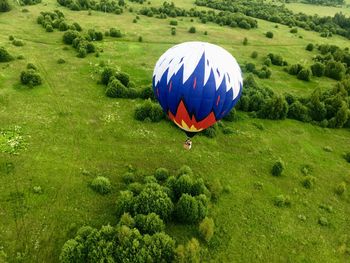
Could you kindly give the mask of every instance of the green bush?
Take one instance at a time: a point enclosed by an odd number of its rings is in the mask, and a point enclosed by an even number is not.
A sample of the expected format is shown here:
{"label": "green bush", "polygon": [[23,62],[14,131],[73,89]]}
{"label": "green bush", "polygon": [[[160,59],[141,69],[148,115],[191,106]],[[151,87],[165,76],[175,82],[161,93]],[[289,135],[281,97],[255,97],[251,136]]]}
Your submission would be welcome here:
{"label": "green bush", "polygon": [[196,29],[193,25],[192,28],[191,26],[188,32],[191,33],[196,33]]}
{"label": "green bush", "polygon": [[77,51],[78,51],[78,53],[77,57],[82,58],[86,57],[87,53],[88,53],[86,48],[84,47],[79,47]]}
{"label": "green bush", "polygon": [[179,25],[178,24],[178,21],[174,20],[171,20],[170,23],[170,25],[175,26]]}
{"label": "green bush", "polygon": [[209,183],[208,187],[211,194],[211,198],[215,201],[217,201],[221,195],[223,190],[223,187],[220,181],[221,180],[215,179]]}
{"label": "green bush", "polygon": [[328,219],[324,217],[320,217],[318,221],[318,223],[322,226],[328,226],[329,224],[328,220],[326,220]]}
{"label": "green bush", "polygon": [[8,0],[0,0],[0,12],[7,12],[11,10],[11,7],[9,3],[8,4]]}
{"label": "green bush", "polygon": [[173,27],[171,29],[171,35],[176,35],[176,29],[177,28]]}
{"label": "green bush", "polygon": [[12,43],[14,46],[19,46],[17,47],[21,46],[24,46],[24,42],[20,40],[13,40]]}
{"label": "green bush", "polygon": [[271,66],[272,62],[270,58],[266,58],[263,63],[263,64],[267,66]]}
{"label": "green bush", "polygon": [[274,205],[278,207],[286,207],[291,205],[290,199],[289,196],[279,195],[274,198]]}
{"label": "green bush", "polygon": [[319,62],[317,62],[311,66],[311,69],[313,76],[322,77],[324,75],[325,71],[325,65]]}
{"label": "green bush", "polygon": [[118,38],[122,37],[122,35],[121,31],[115,28],[110,28],[109,34],[111,37],[115,37]]}
{"label": "green bush", "polygon": [[218,132],[218,127],[216,123],[214,125],[209,127],[201,132],[200,134],[205,136],[209,138],[215,138],[217,136]]}
{"label": "green bush", "polygon": [[193,238],[185,245],[187,246],[181,245],[180,245],[176,248],[175,253],[175,262],[192,263],[197,263],[201,262],[200,250],[200,246],[198,240],[194,238]]}
{"label": "green bush", "polygon": [[63,42],[66,44],[70,45],[74,42],[72,41],[81,35],[80,34],[78,31],[74,30],[70,30],[66,31],[63,35]]}
{"label": "green bush", "polygon": [[26,71],[22,71],[20,77],[21,83],[30,87],[32,87],[40,85],[42,83],[42,79],[39,73],[32,69],[30,69]]}
{"label": "green bush", "polygon": [[336,194],[341,195],[343,195],[346,190],[346,183],[344,182],[342,182],[336,186],[335,190]]}
{"label": "green bush", "polygon": [[143,121],[149,118],[152,122],[158,122],[164,118],[164,114],[162,109],[159,104],[152,103],[149,99],[142,104],[137,106],[135,110],[134,116],[136,120]]}
{"label": "green bush", "polygon": [[0,47],[0,63],[3,62],[8,62],[13,60],[14,59],[4,47]]}
{"label": "green bush", "polygon": [[102,72],[101,75],[101,83],[105,85],[108,85],[109,82],[112,76],[113,77],[116,73],[116,72],[113,68],[109,67],[105,67]]}
{"label": "green bush", "polygon": [[144,185],[138,182],[132,182],[134,183],[130,183],[128,186],[128,190],[132,192],[132,193],[136,195],[140,194],[144,187]]}
{"label": "green bush", "polygon": [[215,225],[214,224],[214,220],[211,218],[205,217],[199,225],[199,231],[202,238],[207,242],[209,242],[213,236],[214,234],[214,229]]}
{"label": "green bush", "polygon": [[284,162],[282,160],[278,160],[273,166],[271,171],[272,175],[277,177],[282,175],[283,172],[285,168]]}
{"label": "green bush", "polygon": [[117,200],[116,207],[116,215],[119,217],[125,213],[132,213],[134,212],[135,198],[132,191],[121,191],[119,196]]}
{"label": "green bush", "polygon": [[14,38],[11,34],[9,37],[9,41],[13,41],[14,39]]}
{"label": "green bush", "polygon": [[26,67],[28,69],[38,70],[37,69],[37,67],[32,63],[28,63]]}
{"label": "green bush", "polygon": [[298,29],[296,28],[292,28],[290,31],[290,33],[297,33],[298,31]]}
{"label": "green bush", "polygon": [[169,176],[169,171],[165,168],[157,168],[155,172],[155,178],[159,181],[165,181]]}
{"label": "green bush", "polygon": [[257,51],[253,51],[251,55],[251,59],[252,57],[254,59],[258,57],[258,52]]}
{"label": "green bush", "polygon": [[309,69],[303,69],[297,74],[297,78],[301,80],[308,81],[310,80],[311,72]]}
{"label": "green bush", "polygon": [[147,86],[143,88],[142,88],[140,92],[139,97],[146,100],[147,99],[155,100],[156,99],[154,94],[152,86]]}
{"label": "green bush", "polygon": [[177,174],[177,176],[180,176],[185,174],[190,175],[192,176],[193,174],[193,172],[191,168],[187,165],[183,165],[178,169]]}
{"label": "green bush", "polygon": [[106,96],[113,98],[126,98],[127,96],[127,89],[118,79],[114,78],[112,78],[109,82],[105,92]]}
{"label": "green bush", "polygon": [[314,184],[316,179],[314,178],[316,177],[311,176],[307,176],[304,180],[303,178],[302,184],[306,189],[310,189],[312,188]]}
{"label": "green bush", "polygon": [[53,31],[53,26],[51,24],[47,24],[45,27],[46,32],[53,32],[54,30]]}
{"label": "green bush", "polygon": [[63,64],[67,62],[62,58],[58,59],[57,62],[59,64]]}
{"label": "green bush", "polygon": [[236,120],[237,118],[237,112],[235,108],[234,108],[232,109],[231,110],[231,111],[223,117],[223,120],[230,122],[232,122]]}
{"label": "green bush", "polygon": [[315,46],[311,43],[310,43],[306,46],[306,50],[309,51],[313,51],[314,47]]}
{"label": "green bush", "polygon": [[126,87],[128,87],[128,86],[130,79],[129,75],[127,73],[123,72],[116,72],[118,73],[114,76]]}
{"label": "green bush", "polygon": [[58,30],[59,28],[59,31],[65,31],[69,29],[69,27],[67,23],[63,21],[59,24]]}
{"label": "green bush", "polygon": [[166,221],[169,220],[174,208],[174,206],[171,200],[165,191],[163,187],[155,183],[150,183],[152,184],[147,184],[140,194],[135,198],[134,209],[135,213],[140,214],[147,214],[154,213],[158,215],[162,219]]}
{"label": "green bush", "polygon": [[303,68],[303,66],[298,63],[298,64],[291,65],[288,69],[288,73],[292,75],[298,75],[298,74]]}
{"label": "green bush", "polygon": [[158,232],[160,232],[164,231],[165,227],[165,225],[162,219],[158,215],[154,213],[149,213],[151,214],[145,215],[139,214],[134,217],[135,223],[135,227],[143,234],[147,234],[152,235]]}
{"label": "green bush", "polygon": [[350,152],[348,152],[344,154],[344,158],[349,164],[350,162]]}
{"label": "green bush", "polygon": [[248,45],[248,40],[246,36],[243,40],[243,44],[244,46]]}
{"label": "green bush", "polygon": [[336,61],[328,61],[325,68],[325,76],[337,80],[342,80],[343,76],[344,78],[345,72],[346,70],[344,65],[343,64],[343,63]]}
{"label": "green bush", "polygon": [[111,184],[109,179],[105,177],[101,176],[97,176],[91,183],[91,187],[94,191],[103,195],[107,194],[111,192]]}
{"label": "green bush", "polygon": [[268,38],[273,38],[274,34],[270,31],[269,31],[267,32],[266,32],[265,36]]}
{"label": "green bush", "polygon": [[177,204],[176,203],[175,214],[179,222],[184,223],[194,224],[197,223],[203,219],[207,214],[207,204],[208,206],[207,198],[203,195],[198,196],[194,197],[190,195],[185,193],[180,198]]}

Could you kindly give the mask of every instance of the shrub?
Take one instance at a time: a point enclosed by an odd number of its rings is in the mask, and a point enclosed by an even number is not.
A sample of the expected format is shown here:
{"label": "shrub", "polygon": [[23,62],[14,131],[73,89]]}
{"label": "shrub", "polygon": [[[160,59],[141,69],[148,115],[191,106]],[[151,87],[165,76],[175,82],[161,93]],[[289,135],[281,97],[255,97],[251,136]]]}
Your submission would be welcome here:
{"label": "shrub", "polygon": [[311,72],[309,69],[303,69],[297,74],[297,78],[301,80],[308,81],[310,80]]}
{"label": "shrub", "polygon": [[285,166],[282,160],[278,160],[273,166],[271,172],[273,176],[281,176],[285,168]]}
{"label": "shrub", "polygon": [[148,118],[153,122],[158,122],[165,117],[162,109],[159,104],[155,104],[148,100],[142,104],[136,107],[134,116],[136,120],[144,121],[145,120]]}
{"label": "shrub", "polygon": [[325,76],[337,80],[341,80],[343,77],[345,73],[345,67],[343,64],[343,63],[336,61],[328,61],[325,68]]}
{"label": "shrub", "polygon": [[181,245],[180,245],[176,248],[175,252],[175,256],[176,262],[187,262],[196,263],[201,262],[200,250],[200,246],[198,240],[194,238],[193,238],[185,245],[187,246]]}
{"label": "shrub", "polygon": [[298,31],[298,29],[296,28],[292,28],[290,31],[290,33],[297,33]]}
{"label": "shrub", "polygon": [[344,154],[344,158],[349,164],[350,162],[350,152],[346,152],[348,153]]}
{"label": "shrub", "polygon": [[144,185],[138,182],[132,182],[134,183],[130,183],[128,186],[128,190],[132,192],[132,193],[136,195],[140,194],[144,187]]}
{"label": "shrub", "polygon": [[222,130],[223,134],[227,134],[226,135],[235,133],[235,130],[231,127],[223,127]]}
{"label": "shrub", "polygon": [[115,37],[118,38],[122,37],[121,31],[115,28],[110,28],[109,34],[111,37]]}
{"label": "shrub", "polygon": [[13,60],[14,59],[8,52],[4,47],[0,47],[0,63],[3,62],[8,62]]}
{"label": "shrub", "polygon": [[82,31],[82,27],[76,22],[74,22],[73,25],[76,31],[82,32],[80,31]]}
{"label": "shrub", "polygon": [[134,210],[135,199],[133,193],[130,191],[121,191],[116,204],[116,212],[117,216],[120,216],[125,213],[129,212],[133,212]]}
{"label": "shrub", "polygon": [[273,38],[274,35],[273,34],[271,31],[267,31],[269,32],[265,32],[267,33],[265,34],[267,38]]}
{"label": "shrub", "polygon": [[154,100],[156,99],[154,94],[152,86],[147,86],[143,88],[142,88],[140,92],[139,97],[143,99],[149,99]]}
{"label": "shrub", "polygon": [[174,206],[171,200],[164,190],[160,185],[154,183],[150,184],[147,184],[140,194],[135,198],[134,209],[135,213],[144,214],[156,213],[161,219],[166,220],[170,219],[170,215],[173,213]]}
{"label": "shrub", "polygon": [[58,30],[59,28],[59,31],[65,31],[69,29],[69,27],[67,23],[63,21],[59,24]]}
{"label": "shrub", "polygon": [[97,176],[91,183],[91,187],[94,191],[103,195],[107,194],[111,192],[111,184],[109,179],[105,177],[101,176]]}
{"label": "shrub", "polygon": [[127,96],[127,89],[118,79],[114,78],[109,81],[109,82],[105,92],[106,96],[113,98],[126,98]]}
{"label": "shrub", "polygon": [[245,37],[243,40],[243,44],[244,46],[248,45],[248,39]]}
{"label": "shrub", "polygon": [[24,42],[20,40],[13,40],[12,43],[14,46],[24,46]]}
{"label": "shrub", "polygon": [[87,53],[88,53],[86,48],[84,47],[79,47],[78,49],[78,53],[77,57],[82,58],[86,57]]}
{"label": "shrub", "polygon": [[270,53],[268,54],[268,58],[270,58],[271,62],[273,65],[282,66],[288,64],[283,60],[282,56]]}
{"label": "shrub", "polygon": [[328,219],[324,217],[320,217],[318,221],[318,223],[322,226],[328,226],[329,224],[328,220],[326,220]]}
{"label": "shrub", "polygon": [[251,59],[252,57],[254,59],[258,57],[258,52],[257,51],[253,51],[251,55]]}
{"label": "shrub", "polygon": [[346,184],[345,182],[341,182],[340,185],[339,183],[335,189],[335,193],[339,195],[343,195],[346,190]]}
{"label": "shrub", "polygon": [[32,63],[28,63],[26,67],[28,69],[38,70],[37,69],[37,67]]}
{"label": "shrub", "polygon": [[179,221],[179,222],[192,224],[197,223],[203,219],[207,214],[207,207],[208,203],[206,197],[203,195],[198,196],[194,197],[190,195],[185,193],[180,198],[177,204],[176,203],[175,213],[176,217]]}
{"label": "shrub", "polygon": [[255,70],[255,64],[253,63],[247,63],[245,66],[246,70],[249,72],[254,72]]}
{"label": "shrub", "polygon": [[20,77],[21,83],[30,87],[33,87],[41,84],[42,82],[42,80],[40,74],[35,71],[36,70],[30,69],[26,71],[22,71]]}
{"label": "shrub", "polygon": [[9,37],[10,42],[11,41],[15,40],[14,39],[14,38],[11,34]]}
{"label": "shrub", "polygon": [[143,42],[143,37],[141,36],[139,36],[138,40],[139,42]]}
{"label": "shrub", "polygon": [[124,213],[120,218],[119,223],[119,225],[123,225],[128,227],[130,228],[134,228],[135,226],[135,221],[133,217],[128,213]]}
{"label": "shrub", "polygon": [[160,232],[164,231],[165,227],[163,220],[158,215],[154,213],[151,213],[147,215],[137,214],[134,219],[135,221],[135,225],[138,230],[143,234],[147,234],[152,235],[158,232]]}
{"label": "shrub", "polygon": [[311,69],[313,76],[322,77],[324,75],[325,71],[325,65],[319,62],[317,62],[311,66]]}
{"label": "shrub", "polygon": [[179,23],[175,20],[171,20],[170,23],[170,25],[175,26],[179,25],[177,24]]}
{"label": "shrub", "polygon": [[211,194],[212,199],[215,201],[217,201],[222,193],[223,189],[223,187],[221,183],[218,179],[214,179],[209,185],[209,190]]}
{"label": "shrub", "polygon": [[312,188],[315,182],[315,177],[311,176],[307,176],[304,180],[303,178],[302,184],[304,187],[308,189]]}
{"label": "shrub", "polygon": [[298,75],[299,72],[303,69],[302,65],[298,64],[293,64],[295,65],[291,65],[288,70],[288,73],[292,75]]}
{"label": "shrub", "polygon": [[203,239],[207,242],[209,242],[210,241],[214,234],[214,220],[211,218],[205,217],[199,225],[199,231]]}
{"label": "shrub", "polygon": [[116,72],[118,73],[114,76],[126,87],[127,87],[129,83],[130,79],[129,75],[127,73],[123,72]]}
{"label": "shrub", "polygon": [[46,32],[53,32],[54,30],[53,31],[53,26],[50,24],[48,24],[45,26]]}
{"label": "shrub", "polygon": [[217,135],[218,131],[217,124],[213,124],[215,125],[209,127],[201,132],[201,134],[209,138],[215,138]]}
{"label": "shrub", "polygon": [[176,29],[177,28],[173,27],[171,29],[171,35],[176,35]]}
{"label": "shrub", "polygon": [[7,12],[11,10],[11,7],[9,3],[8,4],[8,0],[0,0],[0,12]]}
{"label": "shrub", "polygon": [[155,178],[159,181],[165,181],[169,176],[169,171],[165,168],[157,168],[155,172]]}
{"label": "shrub", "polygon": [[266,58],[263,63],[263,64],[267,66],[271,66],[272,62],[270,58]]}
{"label": "shrub", "polygon": [[289,196],[279,195],[274,198],[274,202],[275,206],[279,207],[283,207],[290,206],[291,203],[290,200]]}
{"label": "shrub", "polygon": [[191,28],[190,26],[189,33],[196,33],[196,29],[193,25]]}
{"label": "shrub", "polygon": [[310,43],[306,46],[306,50],[309,51],[313,51],[314,47],[315,46],[311,43]]}
{"label": "shrub", "polygon": [[183,174],[191,175],[192,177],[193,173],[193,172],[191,168],[187,165],[183,165],[178,169],[177,174],[178,176],[185,175]]}
{"label": "shrub", "polygon": [[288,118],[297,120],[305,122],[308,121],[309,118],[308,113],[308,108],[298,101],[294,101],[289,107],[288,114]]}
{"label": "shrub", "polygon": [[63,42],[66,44],[70,45],[74,42],[72,41],[81,35],[80,34],[78,31],[74,30],[70,30],[66,31],[63,35]]}
{"label": "shrub", "polygon": [[60,64],[64,64],[66,61],[62,58],[61,58],[57,60],[57,63]]}
{"label": "shrub", "polygon": [[105,67],[102,72],[101,75],[101,83],[105,85],[107,85],[109,82],[111,78],[112,77],[116,74],[115,70],[113,68],[109,67]]}
{"label": "shrub", "polygon": [[273,95],[272,97],[266,100],[259,111],[258,112],[258,116],[261,118],[271,119],[275,120],[280,119],[284,119],[287,117],[288,109],[288,104],[285,99],[284,97],[277,95]]}

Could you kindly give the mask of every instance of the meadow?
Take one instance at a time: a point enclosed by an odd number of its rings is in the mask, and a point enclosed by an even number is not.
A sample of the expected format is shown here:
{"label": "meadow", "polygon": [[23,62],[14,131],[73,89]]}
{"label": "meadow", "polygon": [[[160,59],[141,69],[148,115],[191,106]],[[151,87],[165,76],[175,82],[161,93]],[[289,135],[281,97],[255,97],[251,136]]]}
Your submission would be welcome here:
{"label": "meadow", "polygon": [[[139,99],[112,99],[105,96],[103,86],[98,83],[100,62],[115,66],[128,73],[138,88],[150,84],[154,65],[161,54],[174,44],[194,40],[211,42],[225,48],[236,57],[239,63],[253,62],[260,65],[268,53],[279,53],[291,64],[311,65],[316,51],[309,52],[304,49],[308,43],[320,44],[325,43],[348,47],[349,40],[335,35],[331,38],[321,38],[318,33],[299,29],[297,34],[292,34],[289,27],[259,20],[257,29],[250,30],[222,27],[211,23],[203,24],[188,17],[179,17],[175,36],[171,35],[169,22],[172,18],[163,19],[141,16],[137,23],[132,23],[137,13],[126,10],[120,15],[91,11],[72,11],[59,5],[55,0],[45,0],[40,4],[25,7],[30,12],[22,12],[23,8],[11,2],[13,9],[9,12],[0,14],[0,44],[16,57],[23,54],[24,59],[0,64],[0,130],[14,131],[16,126],[22,147],[13,155],[0,149],[0,262],[57,262],[62,246],[66,240],[73,237],[80,226],[90,225],[98,228],[103,225],[116,224],[115,205],[119,191],[124,188],[121,179],[129,164],[150,175],[159,167],[165,167],[174,173],[180,166],[187,165],[208,181],[217,179],[231,190],[222,194],[210,211],[216,227],[213,239],[209,244],[203,244],[203,262],[348,262],[350,258],[350,195],[348,190],[341,197],[335,193],[336,186],[344,181],[350,185],[350,164],[341,156],[350,150],[350,129],[328,129],[288,119],[276,121],[252,118],[246,113],[238,112],[239,120],[225,124],[236,131],[230,135],[220,133],[214,140],[203,136],[194,137],[192,151],[185,151],[181,147],[186,135],[166,120],[156,123],[140,122],[133,119],[135,106],[143,102]],[[121,39],[107,38],[95,45],[104,51],[97,57],[90,55],[83,59],[76,57],[76,51],[70,46],[65,51],[61,31],[48,33],[35,21],[40,11],[62,10],[69,22],[77,22],[86,30],[92,28],[103,32],[112,27],[120,29],[124,35]],[[323,90],[331,89],[337,82],[326,77],[312,78],[310,82],[301,81],[283,71],[281,67],[273,66],[271,79],[257,79],[258,83],[282,94],[286,92],[299,96],[309,95],[317,86]],[[30,89],[20,84],[19,75],[28,63],[34,63],[43,78],[43,85]],[[104,175],[112,181],[112,193],[103,197],[97,194],[87,186],[96,175]],[[196,234],[196,227],[174,225],[167,230],[177,242],[184,243]],[[280,157],[287,166],[282,177],[271,177],[271,167]],[[314,187],[306,190],[302,184],[304,167],[316,178]],[[280,208],[274,205],[273,199],[281,194],[290,196],[292,206]],[[15,47],[9,40],[10,35],[25,42],[23,47]],[[195,7],[190,0],[176,1],[177,6],[187,8]],[[318,224],[322,216],[330,223],[326,227]],[[274,39],[265,38],[266,31],[274,32]],[[189,26],[196,26],[196,34],[188,33]],[[152,0],[151,5],[160,6],[163,1]],[[33,188],[39,186],[43,194],[34,193]],[[253,51],[258,51],[258,59],[250,58]],[[137,11],[139,4],[126,2]],[[65,64],[56,63],[59,58],[66,60]],[[241,43],[246,36],[248,45]],[[144,41],[137,41],[140,35]]]}

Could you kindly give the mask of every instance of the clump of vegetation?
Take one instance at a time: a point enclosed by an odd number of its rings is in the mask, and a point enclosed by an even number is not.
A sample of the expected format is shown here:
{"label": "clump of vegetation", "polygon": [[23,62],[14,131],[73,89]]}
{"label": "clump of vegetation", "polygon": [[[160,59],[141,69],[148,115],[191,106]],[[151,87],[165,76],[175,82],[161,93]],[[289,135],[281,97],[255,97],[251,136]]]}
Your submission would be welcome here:
{"label": "clump of vegetation", "polygon": [[155,172],[155,178],[159,181],[161,182],[166,180],[169,176],[169,171],[165,168],[157,168]]}
{"label": "clump of vegetation", "polygon": [[305,176],[307,177],[303,179],[302,184],[306,189],[311,189],[313,186],[315,182],[316,178],[312,176]]}
{"label": "clump of vegetation", "polygon": [[13,45],[18,47],[23,46],[24,46],[24,42],[23,41],[14,39],[12,42]]}
{"label": "clump of vegetation", "polygon": [[325,65],[323,63],[317,62],[311,66],[311,69],[313,76],[320,77],[322,77],[324,75],[325,71]]}
{"label": "clump of vegetation", "polygon": [[162,109],[159,105],[158,103],[153,103],[149,100],[147,100],[142,104],[137,106],[135,110],[134,116],[136,120],[142,121],[149,120],[153,122],[157,122],[161,121],[164,117],[164,114]]}
{"label": "clump of vegetation", "polygon": [[169,24],[172,26],[177,26],[178,25],[178,21],[176,20],[171,20]]}
{"label": "clump of vegetation", "polygon": [[253,51],[251,55],[251,59],[252,57],[254,59],[258,57],[258,52],[257,51]]}
{"label": "clump of vegetation", "polygon": [[7,12],[11,10],[11,7],[8,1],[9,0],[0,0],[0,12]]}
{"label": "clump of vegetation", "polygon": [[101,176],[97,176],[91,183],[91,188],[98,193],[104,195],[110,193],[112,188],[111,185],[111,183],[109,179],[105,177]]}
{"label": "clump of vegetation", "polygon": [[314,47],[313,43],[309,43],[306,47],[306,50],[309,51],[313,51]]}
{"label": "clump of vegetation", "polygon": [[176,29],[177,28],[173,27],[171,29],[171,35],[176,35]]}
{"label": "clump of vegetation", "polygon": [[291,202],[289,196],[279,195],[274,198],[274,205],[278,207],[287,207],[291,205]]}
{"label": "clump of vegetation", "polygon": [[214,234],[214,226],[215,228],[214,220],[211,218],[205,217],[199,225],[199,231],[202,238],[207,242],[209,242],[212,238]]}
{"label": "clump of vegetation", "polygon": [[318,221],[318,223],[322,226],[328,226],[329,224],[328,220],[326,220],[328,219],[324,217],[320,217]]}
{"label": "clump of vegetation", "polygon": [[69,1],[65,0],[57,0],[57,2],[61,5],[66,7],[73,11],[88,10],[88,15],[92,15],[91,10],[99,11],[107,13],[113,13],[118,15],[123,13],[123,9],[125,5],[125,1],[121,0],[116,2],[110,0],[94,2],[87,1],[83,2],[76,0]]}
{"label": "clump of vegetation", "polygon": [[349,164],[350,162],[350,152],[348,152],[344,154],[344,158]]}
{"label": "clump of vegetation", "polygon": [[243,44],[244,46],[248,45],[248,39],[246,36],[243,40]]}
{"label": "clump of vegetation", "polygon": [[13,56],[11,56],[9,52],[3,47],[0,47],[0,63],[3,62],[8,62],[13,60],[14,59]]}
{"label": "clump of vegetation", "polygon": [[58,59],[57,62],[59,64],[63,64],[67,62],[62,58]]}
{"label": "clump of vegetation", "polygon": [[335,189],[335,193],[341,196],[342,195],[343,195],[346,190],[346,184],[345,182],[341,182],[341,183],[337,185]]}
{"label": "clump of vegetation", "polygon": [[290,33],[297,33],[298,32],[298,28],[292,28],[290,31]]}
{"label": "clump of vegetation", "polygon": [[266,32],[265,36],[268,38],[273,38],[274,36],[273,32],[269,31],[267,32]]}
{"label": "clump of vegetation", "polygon": [[30,64],[27,65],[27,69],[26,71],[22,71],[20,76],[20,80],[22,84],[26,85],[31,88],[42,84],[42,79],[36,68],[37,67],[30,63]]}
{"label": "clump of vegetation", "polygon": [[297,78],[301,80],[308,81],[310,80],[311,72],[309,69],[301,69],[297,75]]}
{"label": "clump of vegetation", "polygon": [[109,32],[109,36],[117,38],[121,38],[122,36],[122,34],[120,30],[116,28],[110,28]]}
{"label": "clump of vegetation", "polygon": [[192,28],[191,26],[188,32],[191,33],[196,33],[196,29],[193,25]]}
{"label": "clump of vegetation", "polygon": [[285,168],[284,162],[282,160],[278,160],[273,166],[271,171],[272,175],[277,177],[281,176]]}

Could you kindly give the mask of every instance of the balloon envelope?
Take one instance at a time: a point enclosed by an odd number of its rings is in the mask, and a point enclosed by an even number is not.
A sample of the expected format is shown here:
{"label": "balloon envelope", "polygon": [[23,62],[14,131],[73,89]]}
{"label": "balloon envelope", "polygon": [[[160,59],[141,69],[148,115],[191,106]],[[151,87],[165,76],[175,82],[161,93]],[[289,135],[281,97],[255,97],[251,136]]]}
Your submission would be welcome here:
{"label": "balloon envelope", "polygon": [[209,43],[201,42],[186,42],[174,46],[166,51],[159,59],[155,66],[153,74],[153,90],[155,95],[164,111],[174,123],[187,132],[199,132],[209,127],[229,113],[240,97],[242,90],[242,76],[240,67],[233,56],[223,48]]}

